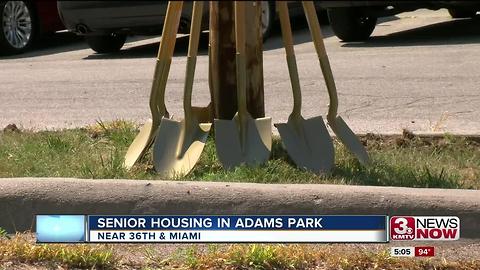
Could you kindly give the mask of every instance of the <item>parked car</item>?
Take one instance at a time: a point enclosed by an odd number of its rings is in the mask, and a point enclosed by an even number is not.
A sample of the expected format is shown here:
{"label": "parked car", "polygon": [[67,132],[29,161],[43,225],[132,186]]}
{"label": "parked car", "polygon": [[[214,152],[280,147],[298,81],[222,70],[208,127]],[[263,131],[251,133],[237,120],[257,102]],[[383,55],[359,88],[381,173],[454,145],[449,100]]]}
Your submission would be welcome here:
{"label": "parked car", "polygon": [[[58,1],[58,8],[60,16],[68,30],[77,34],[85,36],[87,42],[92,49],[99,53],[108,53],[120,50],[125,43],[127,35],[136,34],[148,35],[151,34],[160,34],[167,7],[167,1]],[[262,1],[262,27],[264,38],[268,37],[277,19],[274,1]],[[185,2],[179,29],[179,33],[188,33],[192,6],[191,2]],[[298,1],[289,1],[289,6],[292,17],[303,13],[302,7]],[[208,29],[208,16],[203,16],[203,28]],[[208,8],[205,8],[205,13],[208,13]]]}
{"label": "parked car", "polygon": [[47,33],[52,33],[65,28],[58,15],[57,8],[55,0],[24,0],[22,1],[0,1],[0,14],[1,18],[0,31],[0,55],[5,55],[21,53],[31,47],[38,38]]}
{"label": "parked car", "polygon": [[480,1],[318,1],[322,7],[327,9],[329,21],[333,31],[337,37],[344,41],[362,41],[368,39],[372,33],[379,17],[392,16],[399,13],[416,10],[422,8],[437,10],[445,7],[453,18],[463,18],[474,17],[480,9]]}

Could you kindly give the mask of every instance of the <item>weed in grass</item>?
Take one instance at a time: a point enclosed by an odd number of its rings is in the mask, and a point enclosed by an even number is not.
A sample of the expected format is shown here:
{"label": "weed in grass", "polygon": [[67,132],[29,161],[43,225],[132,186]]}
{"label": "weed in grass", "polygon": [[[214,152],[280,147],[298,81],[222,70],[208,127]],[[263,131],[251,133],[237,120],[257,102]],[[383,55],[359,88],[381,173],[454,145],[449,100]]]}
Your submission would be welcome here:
{"label": "weed in grass", "polygon": [[187,248],[184,253],[184,259],[185,265],[189,268],[194,269],[192,268],[197,268],[199,264],[198,254],[199,254],[196,246],[192,246],[188,248]]}
{"label": "weed in grass", "polygon": [[72,146],[69,141],[66,140],[61,137],[57,134],[48,134],[46,137],[46,141],[45,141],[47,148],[52,151],[49,152],[54,153],[67,153],[71,151],[72,150]]}
{"label": "weed in grass", "polygon": [[136,127],[133,123],[125,121],[119,120],[114,121],[110,122],[103,122],[102,120],[98,120],[96,125],[91,126],[87,127],[87,131],[88,130],[92,137],[103,137],[108,138],[108,140],[118,147],[128,147],[130,143],[134,139],[136,132]]}
{"label": "weed in grass", "polygon": [[98,158],[94,159],[93,162],[86,161],[82,164],[81,171],[82,172],[81,177],[84,178],[88,178],[97,179],[102,178],[106,179],[117,178],[128,178],[128,172],[123,166],[123,155],[116,149],[110,149],[109,153],[98,153]]}
{"label": "weed in grass", "polygon": [[7,231],[1,227],[0,228],[0,239],[3,238],[11,239],[10,238],[8,235]]}
{"label": "weed in grass", "polygon": [[40,263],[54,263],[71,268],[94,269],[114,269],[116,265],[117,259],[114,255],[112,249],[103,245],[71,245],[49,244],[35,244],[23,234],[16,234],[12,239],[0,240],[0,262],[14,262],[35,264]]}
{"label": "weed in grass", "polygon": [[251,267],[255,269],[278,268],[286,268],[287,265],[283,265],[278,257],[279,254],[276,250],[275,246],[267,246],[255,244],[248,246],[247,250],[241,249],[236,249],[231,252],[231,256],[227,263],[232,265],[241,266],[243,265]]}
{"label": "weed in grass", "polygon": [[179,259],[174,256],[167,258],[159,257],[155,249],[151,247],[147,247],[146,249],[145,247],[144,254],[145,257],[144,264],[149,266],[148,267],[144,269],[153,269],[150,267],[161,268],[171,265],[174,261],[178,260]]}

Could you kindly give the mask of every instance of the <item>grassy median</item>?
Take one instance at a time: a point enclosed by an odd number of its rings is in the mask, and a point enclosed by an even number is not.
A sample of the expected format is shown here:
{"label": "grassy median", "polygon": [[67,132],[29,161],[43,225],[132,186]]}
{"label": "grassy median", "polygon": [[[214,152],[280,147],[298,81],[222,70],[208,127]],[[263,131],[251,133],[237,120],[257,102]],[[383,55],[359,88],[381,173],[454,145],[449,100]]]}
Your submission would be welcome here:
{"label": "grassy median", "polygon": [[[480,149],[478,141],[467,138],[447,135],[437,138],[422,138],[406,132],[401,136],[380,136],[370,135],[362,138],[367,147],[373,162],[371,166],[365,168],[339,143],[335,141],[336,153],[336,166],[329,175],[317,175],[298,168],[290,161],[278,138],[274,139],[271,159],[263,166],[256,168],[240,167],[231,171],[224,171],[216,158],[214,141],[209,139],[200,161],[190,175],[176,178],[179,180],[232,181],[270,183],[328,183],[362,185],[480,189]],[[137,126],[129,122],[117,121],[108,123],[100,123],[85,128],[57,131],[44,131],[38,132],[10,129],[0,132],[0,177],[67,177],[92,178],[164,179],[161,175],[155,174],[150,153],[132,170],[128,171],[122,168],[123,157],[129,145],[137,133]]]}

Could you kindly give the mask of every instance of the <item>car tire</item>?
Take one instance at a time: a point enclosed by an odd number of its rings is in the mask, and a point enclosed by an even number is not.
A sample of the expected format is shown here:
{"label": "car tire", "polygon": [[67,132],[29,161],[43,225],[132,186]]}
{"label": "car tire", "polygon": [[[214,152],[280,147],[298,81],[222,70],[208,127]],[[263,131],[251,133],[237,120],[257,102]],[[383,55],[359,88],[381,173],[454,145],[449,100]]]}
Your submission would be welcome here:
{"label": "car tire", "polygon": [[363,41],[369,38],[373,31],[376,25],[377,19],[376,17],[367,15],[363,13],[361,9],[348,7],[349,8],[329,8],[327,11],[330,24],[335,35],[343,41],[349,42],[352,41]]}
{"label": "car tire", "polygon": [[261,7],[262,15],[261,13],[262,19],[261,17],[262,29],[262,35],[264,40],[269,37],[274,26],[275,20],[276,11],[275,10],[275,2],[273,1],[261,1]]}
{"label": "car tire", "polygon": [[451,17],[454,18],[468,18],[475,17],[475,16],[477,12],[476,10],[472,10],[465,8],[449,8],[448,11]]}
{"label": "car tire", "polygon": [[9,55],[22,53],[31,47],[38,34],[38,22],[35,11],[30,3],[25,1],[0,1],[0,55]]}
{"label": "car tire", "polygon": [[329,23],[327,10],[325,9],[318,9],[317,12],[317,16],[320,24],[323,25],[328,25]]}
{"label": "car tire", "polygon": [[126,41],[126,35],[116,34],[112,34],[108,35],[90,36],[85,37],[88,44],[91,49],[98,53],[111,53],[118,52],[122,48]]}

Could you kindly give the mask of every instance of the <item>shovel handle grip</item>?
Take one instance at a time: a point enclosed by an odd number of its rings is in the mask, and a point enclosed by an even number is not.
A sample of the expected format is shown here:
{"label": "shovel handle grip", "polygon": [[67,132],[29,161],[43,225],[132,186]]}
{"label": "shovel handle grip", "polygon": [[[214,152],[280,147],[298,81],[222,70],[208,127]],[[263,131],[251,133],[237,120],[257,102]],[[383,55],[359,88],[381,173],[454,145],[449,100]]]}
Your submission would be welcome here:
{"label": "shovel handle grip", "polygon": [[293,35],[291,29],[291,25],[290,21],[288,8],[287,3],[283,1],[276,2],[279,17],[281,26],[282,37],[286,53],[288,55],[294,54],[293,41]]}
{"label": "shovel handle grip", "polygon": [[169,1],[162,31],[162,34],[157,57],[159,59],[170,57],[172,58],[176,40],[176,34],[177,34],[181,16],[183,4],[183,1]]}
{"label": "shovel handle grip", "polygon": [[326,84],[330,100],[329,109],[327,117],[329,121],[334,119],[336,117],[338,108],[338,100],[335,82],[329,61],[324,44],[320,26],[317,16],[314,4],[312,1],[302,1],[302,3],[312,38],[319,60],[321,68]]}
{"label": "shovel handle grip", "polygon": [[201,31],[201,27],[203,14],[203,8],[204,4],[203,1],[194,1],[193,6],[191,21],[190,29],[190,33],[188,49],[188,56],[195,57],[196,57],[198,53],[199,39]]}
{"label": "shovel handle grip", "polygon": [[292,112],[290,117],[300,117],[301,113],[301,107],[302,103],[301,90],[294,48],[293,38],[287,3],[288,2],[280,1],[276,2],[280,20],[281,26],[282,37],[285,49],[286,55],[286,59],[292,88],[293,98],[294,103]]}

